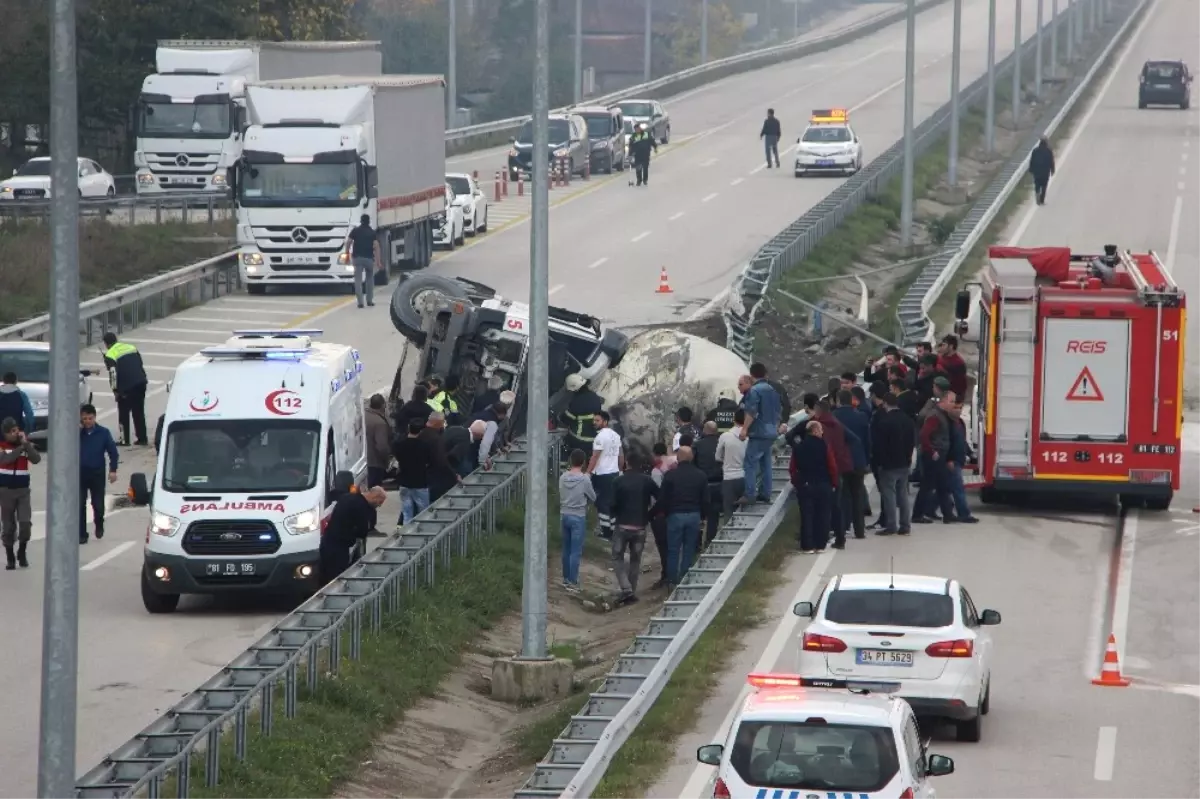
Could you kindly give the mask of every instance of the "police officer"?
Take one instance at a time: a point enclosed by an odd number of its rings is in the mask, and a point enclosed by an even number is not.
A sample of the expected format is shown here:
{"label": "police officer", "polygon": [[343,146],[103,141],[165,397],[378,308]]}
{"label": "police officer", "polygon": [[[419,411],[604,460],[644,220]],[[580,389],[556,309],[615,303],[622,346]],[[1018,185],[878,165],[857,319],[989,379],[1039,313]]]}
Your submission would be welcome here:
{"label": "police officer", "polygon": [[579,449],[590,453],[596,433],[593,420],[596,414],[604,409],[603,399],[587,385],[586,380],[576,373],[567,376],[564,382],[564,387],[573,394],[561,418],[566,430],[565,448],[568,452],[574,449]]}
{"label": "police officer", "polygon": [[657,152],[657,144],[652,135],[647,129],[646,123],[640,123],[630,140],[630,150],[634,163],[637,186],[648,185],[648,175],[651,151]]}
{"label": "police officer", "polygon": [[739,404],[723,391],[719,395],[718,404],[705,415],[705,422],[714,422],[717,426],[718,434],[724,433],[732,429],[735,425],[734,417]]}
{"label": "police officer", "polygon": [[130,446],[130,416],[136,435],[135,443],[139,446],[148,446],[145,399],[148,382],[141,355],[135,346],[118,340],[113,332],[104,333],[103,340],[106,349],[103,358],[109,372],[110,384],[117,401],[120,432],[120,445]]}
{"label": "police officer", "polygon": [[457,402],[452,391],[457,389],[458,382],[456,378],[450,378],[447,383],[453,380],[453,385],[449,391],[444,386],[440,378],[434,377],[429,379],[429,397],[426,403],[432,412],[441,413],[445,419],[450,420],[450,423],[456,423],[459,418],[459,410]]}

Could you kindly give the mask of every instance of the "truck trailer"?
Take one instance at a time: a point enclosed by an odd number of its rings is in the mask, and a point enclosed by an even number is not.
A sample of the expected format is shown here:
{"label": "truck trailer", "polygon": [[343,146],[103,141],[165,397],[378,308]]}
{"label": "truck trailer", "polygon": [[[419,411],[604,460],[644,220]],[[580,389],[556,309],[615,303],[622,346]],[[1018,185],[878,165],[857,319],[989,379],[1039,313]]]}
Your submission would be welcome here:
{"label": "truck trailer", "polygon": [[969,340],[978,319],[979,365],[973,419],[982,502],[1001,501],[1035,492],[1087,494],[1119,498],[1123,504],[1166,510],[1180,484],[1187,299],[1155,252],[1136,254],[1107,244],[1103,254],[1077,254],[1065,247],[991,247],[974,310],[970,289],[959,291],[956,303],[957,328]]}
{"label": "truck trailer", "polygon": [[263,293],[269,285],[304,284],[353,284],[354,269],[344,249],[348,234],[365,213],[378,233],[382,263],[374,278],[377,285],[386,285],[390,268],[421,269],[432,263],[433,232],[447,212],[444,137],[444,79],[434,75],[392,75],[384,76],[333,76],[263,82],[247,87],[249,119],[242,156],[231,174],[237,218],[239,261],[242,278],[251,293]]}
{"label": "truck trailer", "polygon": [[245,86],[254,81],[332,74],[381,75],[382,57],[379,42],[271,42],[212,40],[160,40],[156,53],[156,73],[145,78],[137,107],[137,140],[134,161],[138,194],[226,192],[227,170],[241,154],[241,136],[245,125]]}

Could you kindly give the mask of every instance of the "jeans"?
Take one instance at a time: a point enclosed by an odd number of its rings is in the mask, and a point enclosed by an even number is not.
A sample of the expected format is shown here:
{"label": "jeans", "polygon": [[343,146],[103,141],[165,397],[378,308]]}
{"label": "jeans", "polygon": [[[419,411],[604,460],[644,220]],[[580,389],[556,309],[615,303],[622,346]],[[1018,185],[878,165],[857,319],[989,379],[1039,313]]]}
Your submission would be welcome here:
{"label": "jeans", "polygon": [[930,517],[935,511],[940,509],[945,520],[953,517],[953,506],[950,487],[949,470],[943,458],[935,459],[922,452],[921,457],[921,481],[914,509],[914,516],[920,518]]}
{"label": "jeans", "polygon": [[800,514],[800,525],[799,546],[802,551],[819,551],[825,549],[829,537],[832,502],[834,495],[833,487],[827,484],[810,484],[797,487],[796,493]]}
{"label": "jeans", "polygon": [[618,473],[602,474],[591,474],[591,480],[596,497],[595,502],[599,527],[599,533],[602,538],[611,539],[613,534],[614,520],[610,514],[614,484]]}
{"label": "jeans", "polygon": [[911,529],[911,507],[908,480],[909,476],[908,467],[879,470],[877,477],[881,501],[881,520],[885,531],[890,533],[907,532]]}
{"label": "jeans", "polygon": [[561,514],[562,552],[562,563],[563,581],[572,585],[579,585],[579,570],[586,531],[586,516]]}
{"label": "jeans", "polygon": [[769,168],[772,164],[772,156],[775,167],[779,167],[780,164],[778,147],[779,137],[767,134],[764,138],[764,143],[767,165]]}
{"label": "jeans", "polygon": [[403,525],[408,523],[430,505],[430,492],[428,488],[414,488],[400,487],[400,494],[402,506],[399,524]]}
{"label": "jeans", "polygon": [[89,495],[96,531],[98,535],[103,533],[104,525],[106,469],[80,469],[80,493],[79,498],[80,518],[79,536],[82,542],[88,539],[86,506]]}
{"label": "jeans", "polygon": [[[641,561],[645,543],[646,533],[645,528],[633,528],[618,526],[614,532],[611,547],[612,566],[621,594],[630,595],[635,594],[641,569]],[[625,558],[626,550],[629,555],[627,564]]]}
{"label": "jeans", "polygon": [[352,259],[354,268],[354,289],[358,306],[362,308],[364,301],[364,293],[367,304],[373,305],[375,262],[374,258],[356,257]]}
{"label": "jeans", "polygon": [[[745,486],[745,495],[748,500],[756,498],[760,501],[769,502],[771,498],[772,484],[772,464],[771,457],[773,438],[752,438],[748,439],[743,463]],[[758,486],[761,479],[761,488]]]}
{"label": "jeans", "polygon": [[689,570],[696,557],[701,525],[701,516],[699,512],[670,513],[667,518],[667,583],[673,585],[678,585]]}
{"label": "jeans", "polygon": [[955,508],[957,517],[961,520],[970,519],[972,515],[967,499],[963,477],[962,464],[955,462],[954,466],[947,469],[952,500]]}

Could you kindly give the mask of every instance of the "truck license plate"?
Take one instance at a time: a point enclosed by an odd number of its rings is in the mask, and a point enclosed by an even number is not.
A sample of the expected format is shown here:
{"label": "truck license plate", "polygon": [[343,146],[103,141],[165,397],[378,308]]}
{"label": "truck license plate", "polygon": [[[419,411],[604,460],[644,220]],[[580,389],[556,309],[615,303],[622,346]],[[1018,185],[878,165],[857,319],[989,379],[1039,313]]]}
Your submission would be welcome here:
{"label": "truck license plate", "polygon": [[165,180],[168,184],[187,185],[196,185],[200,182],[196,178],[189,176],[166,176]]}
{"label": "truck license plate", "polygon": [[858,665],[877,665],[911,667],[913,663],[913,653],[909,651],[897,651],[870,649],[858,649],[856,661]]}
{"label": "truck license plate", "polygon": [[283,256],[283,263],[293,265],[314,265],[319,263],[319,256],[307,254],[299,255],[287,255]]}
{"label": "truck license plate", "polygon": [[219,562],[215,563],[207,563],[205,567],[207,576],[221,576],[228,577],[254,575],[256,572],[256,564],[252,562]]}

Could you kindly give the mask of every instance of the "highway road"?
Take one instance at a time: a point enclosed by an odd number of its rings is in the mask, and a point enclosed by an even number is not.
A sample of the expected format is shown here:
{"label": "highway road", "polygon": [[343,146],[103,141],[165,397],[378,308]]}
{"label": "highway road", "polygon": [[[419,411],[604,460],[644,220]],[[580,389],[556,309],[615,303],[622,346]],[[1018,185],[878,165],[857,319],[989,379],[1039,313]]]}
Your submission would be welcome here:
{"label": "highway road", "polygon": [[[668,102],[675,136],[653,164],[649,188],[629,189],[624,176],[600,177],[554,191],[551,218],[551,302],[594,313],[616,324],[662,322],[694,315],[727,287],[742,260],[837,186],[839,179],[794,179],[789,168],[763,170],[758,131],[766,107],[775,107],[792,142],[813,108],[844,106],[864,141],[868,161],[892,143],[901,133],[904,26],[898,25],[845,47],[767,70],[735,76]],[[150,617],[141,607],[137,581],[147,513],[133,508],[112,516],[105,539],[85,547],[82,585],[79,766],[86,768],[235,656],[264,631],[286,608],[191,601],[174,618]],[[223,342],[235,327],[323,327],[327,339],[356,345],[361,350],[369,386],[389,386],[403,342],[388,320],[386,291],[373,309],[357,310],[351,298],[291,294],[223,298],[128,333],[127,340],[141,348],[153,385],[146,405],[151,426],[164,405],[165,386],[179,362],[202,347]],[[6,694],[0,746],[0,796],[29,796],[34,789],[38,695],[35,678],[39,664],[44,514],[37,515],[32,570],[0,575],[0,603],[9,618],[27,622],[11,626],[0,668],[7,674],[29,675],[25,689]],[[436,261],[435,272],[478,279],[519,300],[527,297],[528,212],[511,197],[493,208],[495,231]],[[949,93],[950,10],[948,6],[925,13],[918,19],[917,121],[943,104]],[[963,85],[982,73],[985,63],[987,0],[965,0]],[[452,160],[447,169],[493,171],[501,165],[502,152]],[[1011,42],[1013,5],[1001,3],[998,57],[1006,56]],[[153,451],[127,451],[122,481],[131,469],[151,470]],[[101,379],[93,382],[104,423],[114,425],[111,400]],[[668,266],[675,293],[664,298],[653,293],[661,266]],[[1026,34],[1033,33],[1035,0],[1025,0]],[[44,482],[37,482],[35,508],[44,508]],[[88,352],[81,365],[98,367],[99,355]]]}
{"label": "highway road", "polygon": [[[956,773],[933,781],[940,797],[1195,797],[1200,795],[1200,635],[1200,519],[1192,510],[1200,504],[1200,423],[1190,410],[1185,427],[1183,487],[1168,512],[1132,511],[1118,543],[1114,508],[1052,506],[977,509],[979,526],[921,527],[910,540],[878,539],[851,543],[846,551],[793,559],[771,605],[774,622],[753,632],[694,728],[682,741],[665,775],[647,796],[709,797],[714,769],[695,763],[695,747],[724,738],[749,671],[792,671],[803,622],[789,613],[794,602],[814,599],[827,580],[838,573],[887,570],[893,561],[897,571],[959,578],[980,606],[1001,611],[1004,623],[996,629],[992,703],[980,744],[954,743],[952,730],[936,730],[930,750],[955,758]],[[1200,280],[1200,236],[1192,223],[1198,216],[1197,111],[1169,110],[1136,110],[1137,74],[1145,60],[1195,52],[1200,9],[1188,0],[1158,0],[1072,137],[1058,148],[1058,170],[1045,207],[1024,207],[1003,240],[1023,246],[1070,244],[1074,248],[1098,251],[1104,243],[1163,252],[1181,285],[1194,293]],[[1116,634],[1124,674],[1134,680],[1128,689],[1092,686],[1110,628]],[[1188,330],[1188,394],[1194,406],[1199,388],[1196,373],[1197,328]],[[1110,201],[1133,192],[1131,201]]]}

